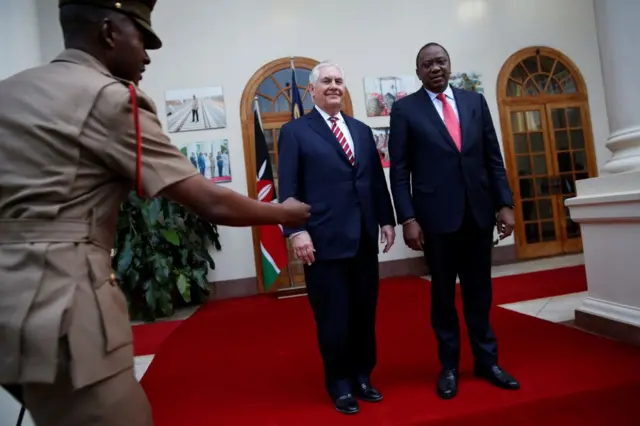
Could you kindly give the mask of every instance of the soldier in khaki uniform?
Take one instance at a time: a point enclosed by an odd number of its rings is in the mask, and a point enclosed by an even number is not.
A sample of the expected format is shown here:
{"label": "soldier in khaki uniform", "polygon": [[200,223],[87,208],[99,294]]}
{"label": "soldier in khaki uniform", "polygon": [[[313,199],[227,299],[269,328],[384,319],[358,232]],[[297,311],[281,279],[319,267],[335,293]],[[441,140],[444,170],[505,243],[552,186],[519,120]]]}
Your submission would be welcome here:
{"label": "soldier in khaki uniform", "polygon": [[153,101],[136,87],[145,66],[150,62],[145,49],[160,49],[161,43],[150,27],[150,15],[156,0],[60,0],[60,19],[67,49],[49,64],[22,72],[0,82],[0,274],[0,384],[22,385],[26,405],[38,426],[152,426],[149,404],[133,373],[132,337],[126,301],[112,274],[110,252],[114,242],[118,208],[137,178],[137,138],[130,86],[135,93],[142,138],[141,185],[146,197],[164,196],[181,203],[209,221],[233,227],[267,223],[300,224],[309,216],[309,207],[292,199],[277,205],[252,200],[204,179],[162,132]]}

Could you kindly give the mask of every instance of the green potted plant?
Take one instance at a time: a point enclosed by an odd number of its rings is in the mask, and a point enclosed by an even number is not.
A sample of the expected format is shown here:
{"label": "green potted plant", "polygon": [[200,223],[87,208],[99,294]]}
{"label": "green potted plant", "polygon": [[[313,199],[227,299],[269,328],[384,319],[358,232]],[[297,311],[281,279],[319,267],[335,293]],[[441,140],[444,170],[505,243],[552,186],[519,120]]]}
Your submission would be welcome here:
{"label": "green potted plant", "polygon": [[209,252],[210,247],[221,249],[217,227],[202,220],[183,206],[161,197],[145,200],[139,198],[135,192],[131,192],[120,208],[112,263],[121,287],[127,298],[132,319],[137,320],[154,321],[157,317],[169,317],[180,307],[200,304],[207,300],[210,290],[207,274],[210,269],[215,269],[215,263]]}

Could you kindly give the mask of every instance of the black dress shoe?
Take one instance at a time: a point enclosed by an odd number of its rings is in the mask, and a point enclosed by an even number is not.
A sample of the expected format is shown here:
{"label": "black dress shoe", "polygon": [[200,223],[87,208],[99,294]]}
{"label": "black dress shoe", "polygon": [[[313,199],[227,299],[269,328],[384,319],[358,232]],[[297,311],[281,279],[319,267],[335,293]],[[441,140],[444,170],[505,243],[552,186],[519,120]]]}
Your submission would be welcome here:
{"label": "black dress shoe", "polygon": [[475,367],[475,375],[482,378],[489,380],[493,384],[498,387],[505,389],[512,390],[517,390],[520,388],[520,384],[507,372],[501,368],[497,365],[494,365],[488,368],[483,368]]}
{"label": "black dress shoe", "polygon": [[382,400],[383,398],[380,392],[374,388],[368,383],[363,382],[356,385],[355,388],[355,393],[358,398],[366,402],[377,402]]}
{"label": "black dress shoe", "polygon": [[437,391],[439,396],[444,399],[451,399],[457,395],[457,385],[458,373],[456,369],[443,369],[437,383]]}
{"label": "black dress shoe", "polygon": [[346,414],[355,414],[359,412],[359,406],[353,395],[347,394],[339,397],[335,399],[334,404],[337,411]]}

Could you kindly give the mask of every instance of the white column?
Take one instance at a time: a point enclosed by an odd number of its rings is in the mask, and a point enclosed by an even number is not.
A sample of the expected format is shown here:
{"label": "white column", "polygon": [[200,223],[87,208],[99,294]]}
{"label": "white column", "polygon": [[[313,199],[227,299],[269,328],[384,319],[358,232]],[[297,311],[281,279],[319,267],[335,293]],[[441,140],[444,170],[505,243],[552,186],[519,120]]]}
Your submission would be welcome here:
{"label": "white column", "polygon": [[578,181],[576,185],[577,196],[566,201],[572,220],[581,225],[582,237],[588,286],[588,296],[576,313],[576,323],[583,320],[582,326],[599,324],[600,329],[621,337],[620,330],[629,335],[629,325],[636,326],[640,333],[640,283],[637,278],[640,265],[640,81],[636,75],[640,65],[640,57],[633,53],[640,49],[640,0],[594,0],[594,6],[609,123],[611,133],[606,144],[613,155],[610,161],[603,167],[600,177]]}
{"label": "white column", "polygon": [[0,80],[8,77],[22,70],[36,66],[41,63],[41,57],[37,13],[36,4],[38,0],[1,0],[0,12]]}
{"label": "white column", "polygon": [[611,160],[604,167],[602,171],[606,173],[617,173],[634,170],[640,170],[640,79],[637,74],[640,69],[640,55],[632,52],[640,52],[640,1],[618,0],[594,0],[598,41],[604,82],[606,105],[609,119],[610,135],[606,144],[613,155]]}

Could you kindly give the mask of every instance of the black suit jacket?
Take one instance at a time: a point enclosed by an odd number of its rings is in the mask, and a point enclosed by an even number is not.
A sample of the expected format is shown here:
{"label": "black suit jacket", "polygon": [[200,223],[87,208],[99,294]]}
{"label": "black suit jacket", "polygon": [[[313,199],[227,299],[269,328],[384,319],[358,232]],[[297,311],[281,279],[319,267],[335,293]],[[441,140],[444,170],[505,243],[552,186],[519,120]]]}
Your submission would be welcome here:
{"label": "black suit jacket", "polygon": [[389,147],[391,188],[399,223],[415,217],[426,232],[447,233],[456,231],[462,225],[467,203],[480,228],[495,227],[497,210],[503,206],[511,206],[513,201],[492,119],[484,96],[474,92],[453,88],[453,92],[459,114],[462,138],[461,151],[456,147],[427,92],[422,89],[394,103],[391,114]]}
{"label": "black suit jacket", "polygon": [[311,205],[311,216],[303,228],[283,228],[285,237],[304,229],[309,233],[314,244],[316,260],[349,258],[356,255],[364,229],[364,237],[369,238],[377,245],[380,226],[396,225],[391,199],[371,129],[365,124],[342,113],[354,143],[355,166],[351,165],[346,155],[320,113],[314,108],[310,113],[284,125],[280,130],[278,164],[279,198],[283,200],[292,197]]}

